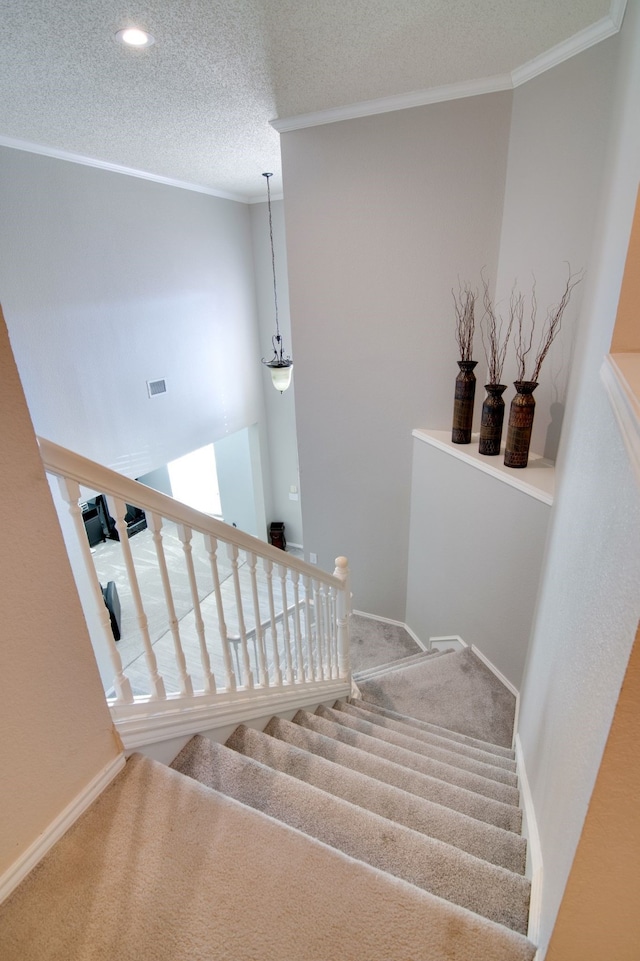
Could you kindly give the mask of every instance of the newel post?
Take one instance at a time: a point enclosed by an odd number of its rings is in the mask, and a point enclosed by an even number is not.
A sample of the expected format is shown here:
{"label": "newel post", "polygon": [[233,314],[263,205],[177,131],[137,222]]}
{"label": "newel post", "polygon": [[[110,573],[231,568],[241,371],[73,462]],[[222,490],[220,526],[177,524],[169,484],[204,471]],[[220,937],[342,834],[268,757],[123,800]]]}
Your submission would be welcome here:
{"label": "newel post", "polygon": [[342,581],[343,588],[337,592],[336,604],[338,667],[340,678],[348,678],[350,674],[350,667],[349,646],[350,632],[349,621],[351,613],[350,573],[347,558],[342,556],[335,559],[334,576]]}

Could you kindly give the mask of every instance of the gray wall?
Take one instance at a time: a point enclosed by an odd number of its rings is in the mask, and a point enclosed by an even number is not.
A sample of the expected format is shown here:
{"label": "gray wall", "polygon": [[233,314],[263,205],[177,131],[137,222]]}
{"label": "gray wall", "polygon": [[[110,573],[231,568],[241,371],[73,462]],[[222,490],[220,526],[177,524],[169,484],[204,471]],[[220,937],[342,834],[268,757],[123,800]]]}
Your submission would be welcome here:
{"label": "gray wall", "polygon": [[558,463],[558,492],[552,516],[547,558],[521,698],[520,736],[536,812],[544,866],[541,954],[548,942],[581,831],[640,614],[638,587],[640,579],[640,497],[598,372],[610,344],[640,173],[640,5],[630,3],[617,48],[618,86],[610,111],[613,121],[588,276],[583,292],[581,324]]}
{"label": "gray wall", "polygon": [[[529,298],[534,274],[537,282],[538,329],[545,320],[547,307],[558,302],[568,273],[567,261],[574,272],[587,268],[607,137],[618,38],[611,38],[514,90],[514,94],[496,296],[505,309],[514,280]],[[562,424],[571,359],[584,289],[583,283],[576,288],[564,318],[561,331],[543,365],[539,386],[535,392],[536,410],[531,448],[555,461]],[[516,379],[516,361],[511,353],[505,365],[503,383],[511,385],[505,395],[508,404],[514,393],[511,383]]]}
{"label": "gray wall", "polygon": [[[0,147],[0,291],[12,344],[37,433],[132,476],[139,476],[205,444],[264,419],[249,213],[246,205],[114,173]],[[166,377],[168,393],[149,400],[145,380]]]}
{"label": "gray wall", "polygon": [[446,453],[415,438],[414,445],[406,621],[426,644],[429,637],[459,635],[470,645],[475,644],[516,688],[520,687],[538,588],[550,510],[549,506]]}
{"label": "gray wall", "polygon": [[306,550],[317,552],[321,566],[332,567],[335,555],[346,554],[351,562],[355,608],[404,621],[410,498],[411,430],[417,426],[445,427],[450,424],[456,364],[451,287],[478,274],[483,265],[495,276],[500,232],[512,94],[502,93],[300,130],[283,135],[282,143],[291,309],[296,368],[296,409]]}
{"label": "gray wall", "polygon": [[[284,521],[288,543],[303,544],[300,482],[299,477],[295,411],[297,357],[292,342],[288,296],[286,242],[283,201],[272,201],[272,213],[280,329],[286,351],[294,361],[294,373],[291,387],[282,394],[273,388],[270,373],[264,368],[262,372],[263,399],[267,420],[266,440],[271,468],[270,483],[267,489],[267,521]],[[272,269],[269,240],[268,206],[264,203],[250,206],[251,231],[255,268],[260,356],[269,359],[272,355],[271,339],[275,331],[275,316]],[[298,488],[298,500],[292,500],[289,496],[291,486]]]}

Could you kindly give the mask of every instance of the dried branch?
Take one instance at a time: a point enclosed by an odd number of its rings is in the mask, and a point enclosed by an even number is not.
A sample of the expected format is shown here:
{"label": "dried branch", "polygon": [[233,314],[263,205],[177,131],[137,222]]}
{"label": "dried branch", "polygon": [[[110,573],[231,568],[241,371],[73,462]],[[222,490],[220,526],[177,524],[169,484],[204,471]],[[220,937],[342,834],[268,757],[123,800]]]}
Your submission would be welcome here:
{"label": "dried branch", "polygon": [[517,377],[518,382],[526,380],[525,371],[527,357],[532,348],[537,313],[536,282],[534,277],[533,281],[531,299],[531,318],[529,328],[529,334],[528,339],[524,329],[524,295],[520,292],[516,293],[516,286],[514,282],[511,297],[511,306],[517,320],[516,332],[514,336],[514,346],[518,368]]}
{"label": "dried branch", "polygon": [[508,345],[515,317],[514,289],[511,297],[509,315],[509,321],[503,338],[503,317],[497,317],[489,293],[488,282],[481,272],[481,277],[484,290],[483,295],[484,314],[480,324],[481,336],[488,367],[488,383],[493,384],[500,383]]}
{"label": "dried branch", "polygon": [[471,289],[469,285],[465,284],[464,290],[460,285],[457,295],[452,288],[456,318],[456,340],[458,345],[461,361],[470,361],[472,357],[475,326],[475,304],[477,293]]}
{"label": "dried branch", "polygon": [[569,264],[569,275],[561,298],[558,304],[548,309],[546,321],[542,333],[533,371],[532,380],[537,382],[542,364],[554,340],[561,328],[562,317],[570,299],[572,291],[583,278],[583,272],[580,271],[572,275]]}

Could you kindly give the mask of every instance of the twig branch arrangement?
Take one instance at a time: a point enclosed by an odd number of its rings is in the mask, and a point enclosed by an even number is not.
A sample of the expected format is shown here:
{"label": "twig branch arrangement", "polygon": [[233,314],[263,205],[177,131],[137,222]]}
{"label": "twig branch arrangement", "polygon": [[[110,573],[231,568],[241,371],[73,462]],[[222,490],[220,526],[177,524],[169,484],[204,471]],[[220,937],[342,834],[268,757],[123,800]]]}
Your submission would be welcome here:
{"label": "twig branch arrangement", "polygon": [[483,346],[488,368],[488,383],[497,385],[501,380],[507,349],[515,318],[521,308],[522,294],[517,294],[514,287],[511,294],[508,323],[503,338],[503,318],[496,315],[489,291],[488,282],[482,273],[484,315],[480,322],[480,327]]}
{"label": "twig branch arrangement", "polygon": [[457,294],[452,288],[456,318],[456,335],[461,361],[471,361],[472,357],[475,326],[475,304],[477,293],[466,283],[464,289],[460,286]]}
{"label": "twig branch arrangement", "polygon": [[[532,349],[536,329],[537,313],[536,283],[534,278],[532,289],[530,319],[528,332],[525,331],[524,316],[524,300],[522,294],[516,295],[514,312],[516,321],[516,331],[514,337],[514,345],[517,363],[517,378],[519,382],[526,381],[537,382],[542,365],[554,340],[561,329],[562,318],[574,288],[583,278],[583,271],[572,274],[569,266],[569,273],[561,299],[557,304],[549,308],[540,336],[531,377],[526,376],[527,359]],[[512,305],[514,305],[515,287],[512,296]]]}

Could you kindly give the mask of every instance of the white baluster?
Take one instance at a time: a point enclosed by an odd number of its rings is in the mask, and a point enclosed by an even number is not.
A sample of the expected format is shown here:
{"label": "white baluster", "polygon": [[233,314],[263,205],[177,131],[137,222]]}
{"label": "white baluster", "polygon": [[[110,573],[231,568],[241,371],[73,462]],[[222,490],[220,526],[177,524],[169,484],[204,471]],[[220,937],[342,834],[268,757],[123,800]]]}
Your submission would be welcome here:
{"label": "white baluster", "polygon": [[329,587],[327,591],[327,599],[330,647],[331,653],[332,677],[338,678],[337,638],[336,617],[336,587]]}
{"label": "white baluster", "polygon": [[334,668],[333,657],[331,627],[331,617],[329,593],[326,586],[323,582],[321,585],[321,596],[323,611],[323,622],[324,630],[327,673],[328,677],[332,678],[337,675],[337,667]]}
{"label": "white baluster", "polygon": [[236,676],[234,672],[229,645],[229,639],[225,620],[217,558],[217,539],[209,534],[203,534],[205,546],[209,558],[213,581],[217,612],[218,625],[225,668],[226,688],[231,691],[236,691]]}
{"label": "white baluster", "polygon": [[113,636],[109,613],[106,606],[91,553],[79,503],[81,494],[78,483],[65,477],[57,477],[62,497],[67,504],[74,526],[95,606],[107,646],[114,674],[113,686],[116,692],[115,704],[132,704],[134,700],[130,682],[123,672],[122,661]]}
{"label": "white baluster", "polygon": [[152,512],[146,512],[147,526],[151,530],[157,558],[169,619],[169,624],[173,640],[175,656],[180,678],[180,691],[183,696],[193,696],[193,686],[191,678],[188,673],[185,656],[181,641],[179,629],[179,622],[176,614],[162,538],[162,530],[163,524],[161,516]]}
{"label": "white baluster", "polygon": [[259,672],[260,684],[265,687],[269,686],[269,680],[266,662],[264,639],[261,621],[256,570],[256,556],[253,552],[245,552],[250,573],[255,623],[254,647],[255,646]]}
{"label": "white baluster", "polygon": [[294,632],[298,668],[297,675],[297,683],[305,683],[306,679],[302,646],[299,589],[299,573],[295,570],[291,572],[291,579],[293,584],[294,602],[294,610],[293,614]]}
{"label": "white baluster", "polygon": [[305,596],[304,609],[305,613],[306,635],[308,661],[307,674],[310,680],[315,680],[320,676],[316,666],[316,647],[314,643],[314,634],[315,622],[313,616],[312,593],[312,586],[310,577],[306,574],[303,579]]}
{"label": "white baluster", "polygon": [[267,584],[267,589],[271,630],[272,650],[274,666],[274,678],[276,686],[282,686],[282,676],[278,646],[278,639],[274,600],[273,585],[273,564],[271,560],[264,558],[263,563]]}
{"label": "white baluster", "polygon": [[238,549],[236,545],[232,544],[227,544],[227,553],[231,564],[236,606],[236,610],[242,653],[245,682],[244,686],[249,689],[253,689],[254,685],[253,674],[251,668],[247,643],[247,639],[242,600],[238,564]]}
{"label": "white baluster", "polygon": [[323,681],[326,676],[324,650],[324,614],[319,581],[314,579],[313,583],[314,603],[315,620],[316,628],[316,646],[320,677]]}
{"label": "white baluster", "polygon": [[340,579],[343,585],[342,589],[338,592],[336,602],[337,640],[339,677],[343,679],[348,679],[350,675],[350,653],[349,649],[350,637],[350,631],[349,622],[351,611],[350,573],[347,558],[340,556],[335,561],[334,576]]}
{"label": "white baluster", "polygon": [[137,576],[129,542],[125,517],[128,508],[124,501],[119,498],[109,498],[116,521],[116,526],[120,539],[121,548],[134,603],[138,625],[142,637],[146,662],[154,698],[165,699],[166,695],[164,683],[158,671],[158,666],[148,628],[148,622],[144,609]]}
{"label": "white baluster", "polygon": [[190,587],[195,625],[199,643],[200,655],[203,672],[204,692],[216,694],[216,685],[215,678],[211,670],[210,658],[206,643],[205,630],[201,610],[197,582],[193,560],[191,543],[192,531],[187,525],[177,524],[176,526],[178,537],[182,544],[185,561]]}
{"label": "white baluster", "polygon": [[278,565],[281,587],[282,618],[285,656],[286,662],[286,679],[288,684],[293,684],[294,680],[289,622],[286,581],[287,569],[282,565]]}

